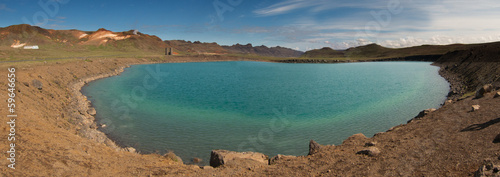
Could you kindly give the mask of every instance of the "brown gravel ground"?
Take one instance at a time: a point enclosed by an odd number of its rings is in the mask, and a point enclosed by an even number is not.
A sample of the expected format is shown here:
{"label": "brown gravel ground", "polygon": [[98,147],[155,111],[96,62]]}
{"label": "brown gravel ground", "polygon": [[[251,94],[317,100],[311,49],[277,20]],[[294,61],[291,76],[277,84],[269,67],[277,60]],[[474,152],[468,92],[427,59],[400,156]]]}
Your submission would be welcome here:
{"label": "brown gravel ground", "polygon": [[[489,159],[500,165],[500,143],[493,143],[493,139],[500,133],[500,97],[493,98],[493,92],[480,99],[468,98],[450,103],[422,118],[407,124],[394,127],[390,131],[378,134],[370,139],[356,134],[346,140],[340,146],[325,146],[317,154],[279,161],[273,165],[246,164],[242,165],[228,165],[213,169],[202,169],[195,165],[185,165],[163,156],[156,154],[143,155],[124,151],[98,136],[91,136],[87,134],[96,127],[88,113],[82,112],[78,107],[81,101],[72,88],[74,84],[89,78],[104,74],[114,74],[119,68],[134,64],[161,62],[182,62],[236,60],[235,59],[212,56],[180,57],[164,59],[117,59],[109,58],[77,59],[41,62],[0,63],[0,85],[7,89],[7,67],[16,67],[16,100],[18,115],[16,122],[16,170],[8,168],[7,153],[3,153],[0,162],[0,175],[5,176],[469,176],[481,166],[484,160]],[[0,125],[0,150],[8,151],[8,140],[7,107],[5,103],[0,109],[3,121]],[[372,157],[355,153],[364,149],[367,142],[376,142],[375,146],[382,152]],[[35,79],[40,81],[43,85],[41,90],[37,89],[33,83]],[[479,110],[470,113],[471,106],[477,104],[481,106]],[[5,89],[0,94],[2,100],[8,99]]]}

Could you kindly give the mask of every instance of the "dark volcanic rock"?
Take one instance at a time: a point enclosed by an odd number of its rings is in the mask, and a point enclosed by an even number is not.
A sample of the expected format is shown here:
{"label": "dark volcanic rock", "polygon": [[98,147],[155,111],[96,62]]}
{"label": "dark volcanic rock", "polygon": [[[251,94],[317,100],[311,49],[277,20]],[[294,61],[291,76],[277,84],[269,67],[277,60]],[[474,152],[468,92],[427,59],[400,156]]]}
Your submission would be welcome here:
{"label": "dark volcanic rock", "polygon": [[485,165],[483,165],[474,173],[474,177],[496,177],[500,176],[500,166],[498,165],[493,164],[491,161],[487,161]]}
{"label": "dark volcanic rock", "polygon": [[492,84],[489,84],[485,85],[478,90],[476,91],[475,98],[479,98],[483,97],[485,93],[487,93],[491,92],[493,88]]}
{"label": "dark volcanic rock", "polygon": [[309,149],[309,154],[307,155],[312,155],[318,152],[319,152],[322,147],[321,145],[313,140],[310,140]]}
{"label": "dark volcanic rock", "polygon": [[500,143],[500,134],[499,134],[494,138],[493,143]]}

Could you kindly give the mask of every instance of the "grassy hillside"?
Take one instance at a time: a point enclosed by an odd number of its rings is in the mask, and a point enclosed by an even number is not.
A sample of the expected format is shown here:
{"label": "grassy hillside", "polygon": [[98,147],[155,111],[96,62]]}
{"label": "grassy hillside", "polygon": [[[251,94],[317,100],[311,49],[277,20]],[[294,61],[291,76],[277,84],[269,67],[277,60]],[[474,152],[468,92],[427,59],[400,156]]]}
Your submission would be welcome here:
{"label": "grassy hillside", "polygon": [[[137,32],[132,31],[120,32],[114,32],[102,29],[96,31],[88,32],[76,30],[58,30],[44,29],[36,26],[24,25],[15,25],[3,28],[0,28],[0,61],[27,60],[52,59],[63,58],[88,57],[105,56],[129,57],[153,55],[163,55],[166,44],[158,37]],[[39,50],[29,50],[23,49],[23,46],[38,45]]]}

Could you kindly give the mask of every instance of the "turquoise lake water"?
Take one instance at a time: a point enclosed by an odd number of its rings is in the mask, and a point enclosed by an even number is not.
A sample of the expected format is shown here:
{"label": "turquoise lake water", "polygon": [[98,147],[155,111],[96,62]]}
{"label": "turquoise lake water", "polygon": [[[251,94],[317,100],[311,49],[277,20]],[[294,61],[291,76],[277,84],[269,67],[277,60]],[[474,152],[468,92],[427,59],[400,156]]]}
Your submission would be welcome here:
{"label": "turquoise lake water", "polygon": [[379,62],[332,64],[293,64],[243,61],[231,62],[173,63],[146,65],[136,65],[126,69],[121,75],[94,81],[83,88],[82,92],[89,97],[97,111],[97,122],[108,126],[100,129],[120,145],[133,147],[142,153],[162,153],[172,151],[188,163],[194,157],[202,158],[208,164],[211,149],[223,149],[235,151],[259,151],[271,157],[277,154],[298,155],[307,155],[309,140],[313,139],[322,144],[339,144],[348,137],[357,133],[362,133],[369,137],[397,125],[405,123],[424,109],[440,107],[446,98],[450,86],[438,73],[439,68],[428,62]]}

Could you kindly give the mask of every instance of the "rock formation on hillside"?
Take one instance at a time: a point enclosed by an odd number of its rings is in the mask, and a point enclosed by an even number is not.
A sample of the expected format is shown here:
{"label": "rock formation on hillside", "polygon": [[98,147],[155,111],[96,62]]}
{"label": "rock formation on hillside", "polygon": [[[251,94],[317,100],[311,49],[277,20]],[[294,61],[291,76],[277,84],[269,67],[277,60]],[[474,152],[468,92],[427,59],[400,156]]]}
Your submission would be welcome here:
{"label": "rock formation on hillside", "polygon": [[228,46],[222,46],[223,48],[232,53],[247,54],[253,54],[262,56],[281,57],[297,57],[302,56],[303,52],[291,49],[278,46],[276,47],[268,47],[263,45],[259,46],[252,46],[252,44],[240,45],[242,44],[234,44],[236,45]]}

